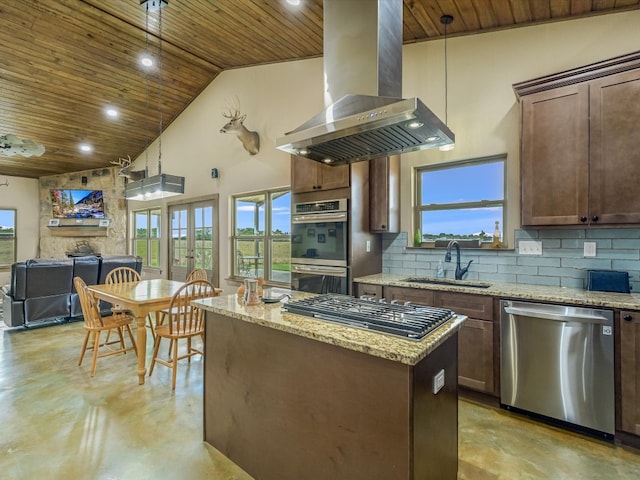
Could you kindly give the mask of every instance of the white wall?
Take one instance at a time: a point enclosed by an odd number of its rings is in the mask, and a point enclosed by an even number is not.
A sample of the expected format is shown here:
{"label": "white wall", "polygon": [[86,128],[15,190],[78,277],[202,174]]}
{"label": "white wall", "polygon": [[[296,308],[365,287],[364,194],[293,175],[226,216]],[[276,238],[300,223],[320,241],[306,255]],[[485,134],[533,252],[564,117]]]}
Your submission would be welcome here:
{"label": "white wall", "polygon": [[[508,221],[505,232],[519,227],[519,182],[518,177],[519,107],[512,89],[514,83],[591,63],[640,49],[640,10],[628,12],[448,39],[449,90],[448,123],[456,135],[456,148],[449,152],[430,150],[404,155],[402,161],[402,231],[412,231],[411,209],[412,171],[414,166],[508,153]],[[290,184],[289,156],[274,147],[276,138],[307,120],[323,108],[322,58],[225,71],[205,89],[202,93],[162,135],[162,172],[186,176],[186,193],[180,200],[216,193],[220,195],[220,240],[221,286],[231,292],[234,287],[223,280],[229,275],[230,195]],[[444,57],[443,40],[404,46],[403,93],[405,97],[417,96],[444,120]],[[221,114],[237,95],[243,113],[247,114],[246,127],[259,132],[261,139],[261,153],[251,158],[236,138],[218,133],[225,120]],[[151,175],[157,171],[157,154],[155,145],[150,148],[148,163]],[[130,202],[129,209],[150,207],[159,203]],[[210,179],[210,169],[219,168],[220,179]],[[136,168],[145,168],[145,155],[136,160]]]}
{"label": "white wall", "polygon": [[[39,228],[40,217],[39,186],[38,179],[0,176],[0,183],[4,183],[6,178],[9,184],[8,186],[0,186],[0,208],[6,209],[17,208],[17,260],[22,261],[38,256]],[[0,271],[0,286],[10,283],[10,268]]]}
{"label": "white wall", "polygon": [[[295,128],[322,109],[322,58],[310,60],[224,71],[162,134],[162,173],[185,176],[185,196],[169,198],[171,203],[219,193],[220,217],[220,282],[222,288],[232,292],[235,287],[224,280],[230,275],[229,254],[231,229],[230,208],[230,195],[290,185],[290,155],[275,148],[275,140],[285,132]],[[246,113],[245,127],[260,133],[261,150],[255,157],[246,152],[236,137],[219,133],[220,128],[228,121],[221,115],[234,101],[237,96],[242,113]],[[157,173],[157,142],[149,148],[148,161],[150,175]],[[128,203],[130,210],[166,204],[166,201],[150,202],[132,202]],[[135,162],[135,169],[144,168],[146,159],[144,153]],[[211,179],[211,168],[219,169],[219,179]],[[162,228],[167,232],[166,218]],[[167,268],[165,257],[164,274]],[[165,242],[163,252],[168,248]]]}

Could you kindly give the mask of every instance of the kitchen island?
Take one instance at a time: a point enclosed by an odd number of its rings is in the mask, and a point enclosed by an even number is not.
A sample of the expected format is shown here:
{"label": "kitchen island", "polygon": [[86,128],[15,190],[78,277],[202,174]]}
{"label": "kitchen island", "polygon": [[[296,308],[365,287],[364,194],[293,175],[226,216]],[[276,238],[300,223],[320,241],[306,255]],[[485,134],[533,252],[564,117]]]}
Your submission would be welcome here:
{"label": "kitchen island", "polygon": [[[418,342],[340,325],[282,311],[280,303],[245,306],[234,294],[196,301],[207,313],[205,336],[204,413],[204,439],[256,478],[285,480],[290,479],[456,479],[457,473],[457,330],[466,318],[458,316],[444,324]],[[434,382],[444,373],[443,386],[434,388]],[[309,295],[294,293],[293,301]]]}

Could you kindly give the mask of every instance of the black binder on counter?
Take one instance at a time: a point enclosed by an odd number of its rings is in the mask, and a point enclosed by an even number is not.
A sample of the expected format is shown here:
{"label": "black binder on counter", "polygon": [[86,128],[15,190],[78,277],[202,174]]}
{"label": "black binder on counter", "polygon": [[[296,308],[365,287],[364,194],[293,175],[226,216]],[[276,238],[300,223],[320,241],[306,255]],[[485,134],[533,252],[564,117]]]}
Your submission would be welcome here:
{"label": "black binder on counter", "polygon": [[599,291],[623,293],[630,293],[630,289],[629,276],[628,272],[608,270],[587,270],[587,290],[592,291]]}

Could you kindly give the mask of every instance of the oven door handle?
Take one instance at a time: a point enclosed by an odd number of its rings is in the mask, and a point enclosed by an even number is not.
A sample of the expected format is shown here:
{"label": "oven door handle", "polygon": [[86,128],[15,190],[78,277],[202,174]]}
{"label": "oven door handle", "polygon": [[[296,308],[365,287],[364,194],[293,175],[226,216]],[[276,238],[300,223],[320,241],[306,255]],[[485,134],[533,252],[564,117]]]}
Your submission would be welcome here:
{"label": "oven door handle", "polygon": [[305,266],[293,264],[291,266],[291,273],[305,273],[315,275],[328,275],[333,276],[346,277],[346,268],[337,267],[319,266]]}
{"label": "oven door handle", "polygon": [[296,215],[292,217],[292,223],[307,223],[330,222],[343,222],[347,221],[347,213],[345,212],[343,213],[321,213],[305,215]]}

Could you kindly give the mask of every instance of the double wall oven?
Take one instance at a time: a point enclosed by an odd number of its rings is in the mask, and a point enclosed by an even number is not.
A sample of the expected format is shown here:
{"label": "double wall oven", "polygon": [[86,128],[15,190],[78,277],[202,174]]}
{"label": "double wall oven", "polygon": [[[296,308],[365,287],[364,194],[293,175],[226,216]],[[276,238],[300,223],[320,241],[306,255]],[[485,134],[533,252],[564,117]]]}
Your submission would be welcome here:
{"label": "double wall oven", "polygon": [[347,199],[326,200],[315,202],[297,203],[293,205],[291,240],[291,275],[292,289],[302,291],[314,293],[339,293],[346,294],[348,290],[348,269],[347,265],[348,247],[348,222]]}

